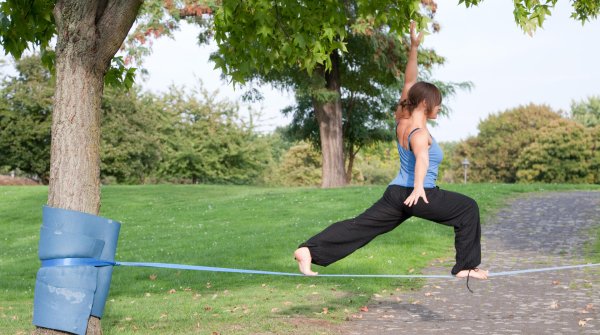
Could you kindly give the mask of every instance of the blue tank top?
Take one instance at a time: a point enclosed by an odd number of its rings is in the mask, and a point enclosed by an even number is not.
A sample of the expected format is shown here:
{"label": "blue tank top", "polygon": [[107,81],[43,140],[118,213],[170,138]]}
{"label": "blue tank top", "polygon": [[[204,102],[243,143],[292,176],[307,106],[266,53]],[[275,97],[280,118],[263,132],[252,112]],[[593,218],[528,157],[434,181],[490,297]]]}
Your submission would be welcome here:
{"label": "blue tank top", "polygon": [[[400,165],[400,169],[398,174],[394,180],[389,185],[397,185],[407,187],[414,187],[415,167],[416,159],[414,154],[410,148],[410,138],[415,131],[420,128],[417,128],[410,133],[408,137],[408,144],[409,150],[404,149],[397,139],[397,145],[399,153]],[[439,165],[443,158],[443,153],[440,147],[432,136],[432,143],[429,149],[429,165],[425,177],[424,184],[424,188],[435,188]]]}

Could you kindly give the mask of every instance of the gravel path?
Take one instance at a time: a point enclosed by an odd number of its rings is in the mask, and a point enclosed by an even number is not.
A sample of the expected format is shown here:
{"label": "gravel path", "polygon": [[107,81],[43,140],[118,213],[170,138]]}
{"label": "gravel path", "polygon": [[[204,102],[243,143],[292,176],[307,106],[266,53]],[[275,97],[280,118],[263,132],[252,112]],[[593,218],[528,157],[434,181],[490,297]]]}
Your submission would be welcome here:
{"label": "gravel path", "polygon": [[[374,298],[367,312],[358,313],[344,325],[343,334],[442,334],[447,335],[471,333],[488,334],[600,334],[600,267],[583,269],[546,272],[503,277],[493,277],[486,281],[471,280],[470,284],[473,294],[466,289],[465,280],[457,279],[446,280],[434,279],[428,281],[424,288],[418,291]],[[527,195],[513,201],[496,215],[494,221],[483,226],[483,262],[481,267],[494,272],[585,263],[582,254],[584,246],[590,237],[589,229],[600,224],[600,192],[562,192]],[[447,272],[449,268],[431,267],[423,273],[438,274]]]}

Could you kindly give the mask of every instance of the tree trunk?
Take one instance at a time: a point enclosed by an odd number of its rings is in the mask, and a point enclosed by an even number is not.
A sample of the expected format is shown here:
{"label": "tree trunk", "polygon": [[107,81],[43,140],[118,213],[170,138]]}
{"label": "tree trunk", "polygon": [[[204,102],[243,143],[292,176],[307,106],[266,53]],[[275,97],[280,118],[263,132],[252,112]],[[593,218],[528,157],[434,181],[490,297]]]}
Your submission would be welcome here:
{"label": "tree trunk", "polygon": [[[109,67],[110,62],[122,44],[137,15],[142,0],[121,1],[117,0],[98,0],[94,1],[58,0],[54,9],[57,32],[56,61],[56,86],[52,124],[51,158],[48,205],[52,207],[74,210],[97,215],[100,207],[100,139],[101,101],[104,84],[104,76]],[[88,324],[87,334],[102,334],[99,317],[90,317]],[[65,334],[63,332],[37,327],[35,334]]]}
{"label": "tree trunk", "polygon": [[353,173],[352,175],[354,161],[356,154],[359,151],[354,151],[354,140],[348,136],[348,128],[350,128],[350,121],[352,118],[352,114],[354,110],[354,105],[355,101],[354,92],[351,92],[345,111],[346,115],[348,121],[343,129],[344,132],[346,132],[346,143],[345,157],[348,161],[346,171],[346,183],[350,184],[353,178]]}
{"label": "tree trunk", "polygon": [[353,150],[353,145],[350,145],[348,151],[347,158],[348,156],[348,161],[346,173],[346,181],[349,185],[352,179],[353,166],[356,154]]}
{"label": "tree trunk", "polygon": [[100,207],[100,157],[99,153],[100,139],[100,106],[103,89],[103,74],[94,68],[94,64],[85,64],[71,52],[57,55],[56,64],[56,73],[57,79],[53,111],[49,197],[48,202],[49,206],[79,211],[97,215]]}
{"label": "tree trunk", "polygon": [[332,68],[330,72],[326,72],[323,68],[318,69],[324,77],[326,82],[326,91],[331,94],[327,101],[323,101],[313,98],[313,105],[319,126],[322,156],[322,182],[321,186],[324,188],[341,187],[346,185],[346,175],[344,167],[344,158],[342,130],[342,111],[340,85],[341,86],[339,67],[340,58],[337,52],[333,52],[330,57],[332,61]]}

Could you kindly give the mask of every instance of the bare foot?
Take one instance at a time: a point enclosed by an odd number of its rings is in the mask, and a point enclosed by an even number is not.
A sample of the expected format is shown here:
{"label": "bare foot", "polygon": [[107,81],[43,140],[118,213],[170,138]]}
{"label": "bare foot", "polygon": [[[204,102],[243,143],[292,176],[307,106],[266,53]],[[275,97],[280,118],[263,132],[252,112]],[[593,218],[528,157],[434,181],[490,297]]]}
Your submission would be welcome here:
{"label": "bare foot", "polygon": [[298,263],[300,272],[308,276],[315,276],[319,273],[311,271],[311,263],[312,259],[311,257],[310,250],[306,247],[302,247],[297,249],[294,253],[295,258]]}
{"label": "bare foot", "polygon": [[456,275],[457,278],[465,278],[468,276],[472,278],[481,279],[487,279],[488,277],[488,271],[477,268],[473,268],[475,269],[467,270],[462,270],[458,273]]}

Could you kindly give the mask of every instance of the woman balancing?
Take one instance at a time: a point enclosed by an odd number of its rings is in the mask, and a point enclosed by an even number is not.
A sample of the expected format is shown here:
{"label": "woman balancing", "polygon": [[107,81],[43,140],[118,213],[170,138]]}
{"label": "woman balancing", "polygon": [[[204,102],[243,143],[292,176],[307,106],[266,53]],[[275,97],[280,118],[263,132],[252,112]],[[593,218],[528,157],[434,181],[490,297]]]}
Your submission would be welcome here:
{"label": "woman balancing", "polygon": [[464,195],[439,189],[435,183],[443,154],[438,144],[427,129],[427,119],[436,119],[441,106],[442,98],[440,91],[435,85],[425,82],[417,82],[417,50],[423,36],[422,32],[417,36],[415,32],[415,22],[410,25],[411,43],[401,98],[395,114],[397,143],[400,159],[400,170],[397,176],[388,186],[381,199],[357,217],[335,223],[300,245],[294,254],[301,272],[306,275],[318,275],[311,270],[311,262],[324,267],[347,256],[368,243],[377,236],[391,231],[410,217],[414,216],[454,227],[455,235],[456,263],[450,272],[457,277],[469,277],[487,279],[488,272],[477,268],[481,261],[481,247],[480,243],[481,231],[478,205],[474,200]]}

